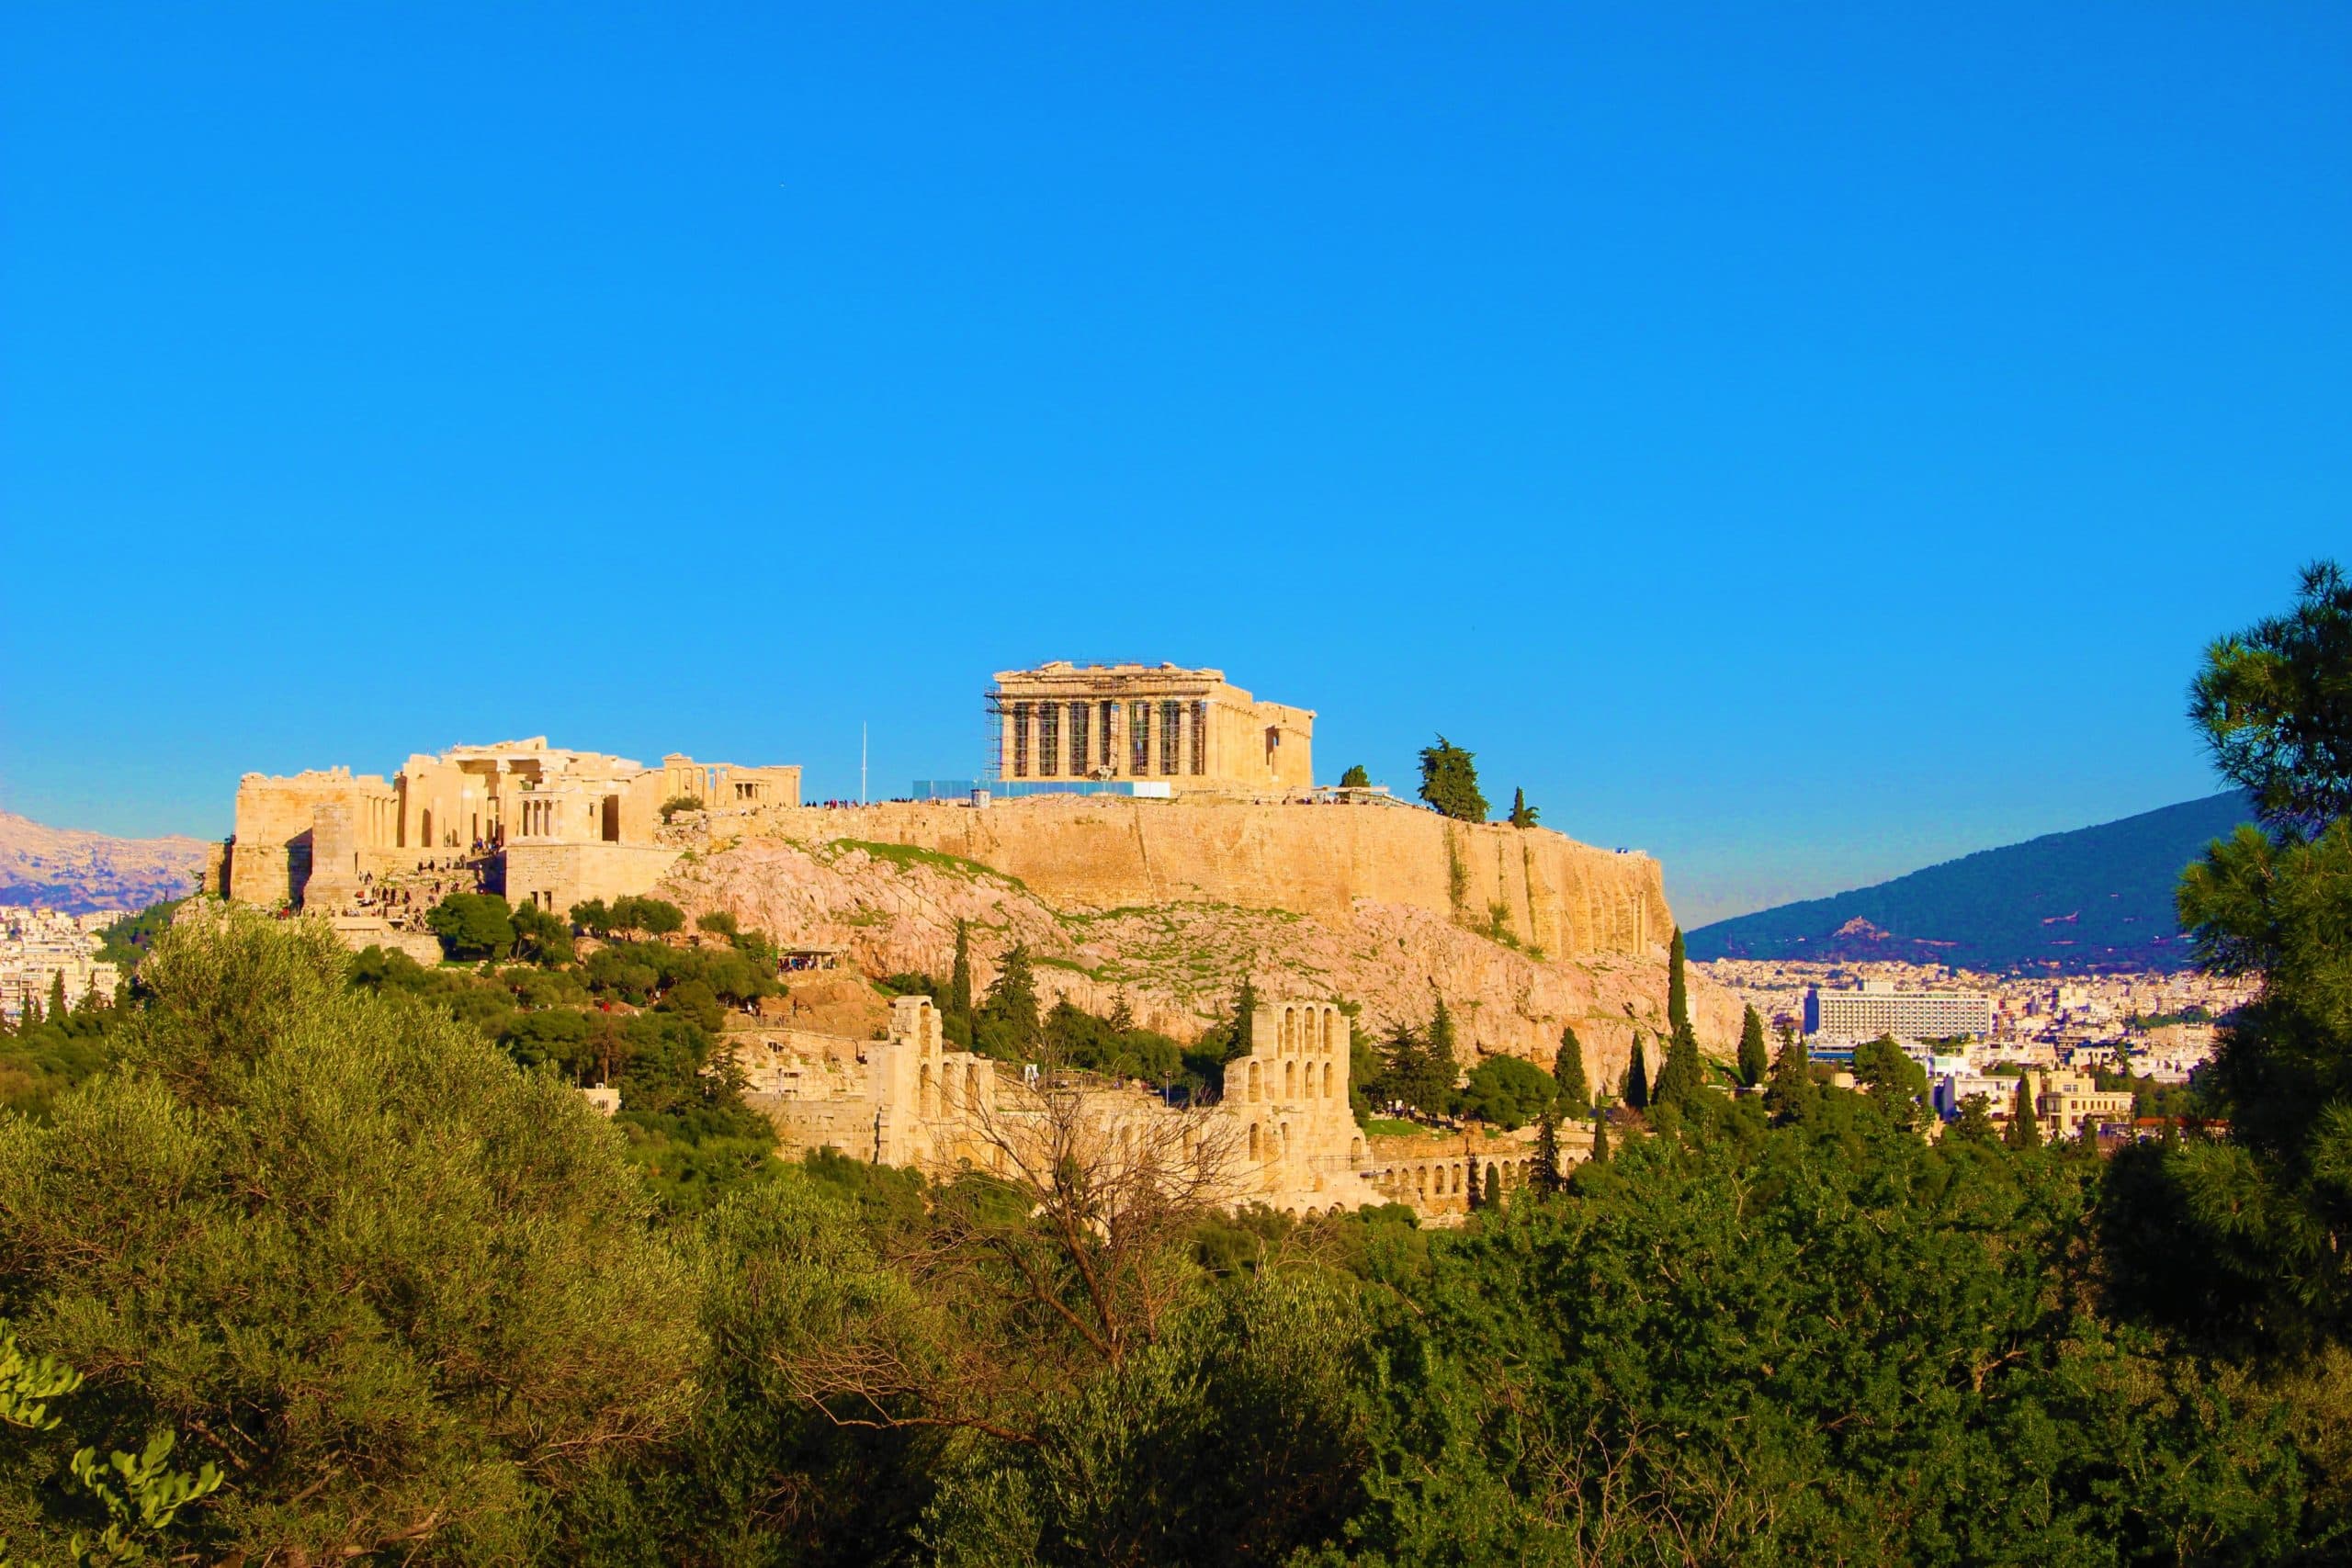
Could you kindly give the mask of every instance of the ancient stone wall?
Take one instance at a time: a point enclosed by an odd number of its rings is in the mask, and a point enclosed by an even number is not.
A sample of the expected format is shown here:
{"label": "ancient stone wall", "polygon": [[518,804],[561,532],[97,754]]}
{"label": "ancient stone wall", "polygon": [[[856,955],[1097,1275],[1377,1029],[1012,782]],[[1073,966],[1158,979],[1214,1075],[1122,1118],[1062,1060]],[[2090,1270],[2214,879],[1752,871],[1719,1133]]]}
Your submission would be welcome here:
{"label": "ancient stone wall", "polygon": [[650,892],[678,860],[683,852],[668,846],[612,843],[569,844],[510,842],[504,852],[504,895],[513,905],[533,904],[558,914],[567,913],[575,904],[590,899],[610,899]]}
{"label": "ancient stone wall", "polygon": [[1669,938],[1673,923],[1657,860],[1585,846],[1549,829],[1456,823],[1424,810],[1389,807],[1071,797],[1004,802],[986,807],[927,803],[755,812],[742,820],[752,829],[812,844],[845,839],[916,846],[975,861],[1021,880],[1049,902],[1064,908],[1103,909],[1193,900],[1284,909],[1329,920],[1344,920],[1358,898],[1425,909],[1556,959],[1617,953],[1643,956]]}

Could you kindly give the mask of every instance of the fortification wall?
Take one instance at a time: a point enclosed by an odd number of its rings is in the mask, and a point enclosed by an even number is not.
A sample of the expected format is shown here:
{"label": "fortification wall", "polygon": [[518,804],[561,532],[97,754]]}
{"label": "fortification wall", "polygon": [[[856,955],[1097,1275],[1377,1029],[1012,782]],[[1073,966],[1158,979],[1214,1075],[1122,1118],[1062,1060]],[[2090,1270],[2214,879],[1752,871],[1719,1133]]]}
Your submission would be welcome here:
{"label": "fortification wall", "polygon": [[1293,911],[1329,920],[1345,919],[1355,898],[1419,908],[1485,931],[1497,921],[1510,940],[1560,960],[1615,953],[1643,957],[1669,939],[1673,922],[1656,859],[1589,847],[1548,829],[1456,823],[1419,809],[1340,805],[1263,805],[1200,799],[1160,801],[1069,797],[1000,803],[985,808],[931,803],[760,811],[741,819],[753,830],[813,844],[842,839],[915,846],[976,861],[1020,880],[1057,907],[1099,909],[1195,900]]}

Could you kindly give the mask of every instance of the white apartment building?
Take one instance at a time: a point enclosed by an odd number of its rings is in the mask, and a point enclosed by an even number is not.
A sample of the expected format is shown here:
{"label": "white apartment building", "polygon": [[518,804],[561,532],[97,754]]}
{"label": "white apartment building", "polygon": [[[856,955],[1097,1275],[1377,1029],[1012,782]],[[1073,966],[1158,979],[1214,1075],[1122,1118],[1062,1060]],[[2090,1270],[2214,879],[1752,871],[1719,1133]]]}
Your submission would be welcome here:
{"label": "white apartment building", "polygon": [[1805,1033],[1817,1038],[1860,1042],[1891,1034],[1898,1039],[1925,1040],[1991,1035],[1994,1019],[1993,998],[1986,994],[1935,991],[1899,991],[1884,981],[1864,981],[1858,989],[1843,990],[1807,987],[1804,1004]]}

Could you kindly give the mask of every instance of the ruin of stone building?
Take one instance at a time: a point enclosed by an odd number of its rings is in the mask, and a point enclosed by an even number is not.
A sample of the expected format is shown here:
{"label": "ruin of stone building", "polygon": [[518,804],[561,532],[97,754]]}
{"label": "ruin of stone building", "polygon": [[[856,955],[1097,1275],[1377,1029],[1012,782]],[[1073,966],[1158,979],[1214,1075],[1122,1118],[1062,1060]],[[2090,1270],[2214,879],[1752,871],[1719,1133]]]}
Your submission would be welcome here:
{"label": "ruin of stone building", "polygon": [[1010,794],[1088,782],[1144,787],[1137,793],[1275,795],[1309,791],[1314,784],[1311,757],[1313,710],[1256,700],[1250,692],[1228,683],[1222,670],[1133,663],[1080,665],[1057,660],[1029,670],[999,671],[986,699],[995,738],[994,786]]}
{"label": "ruin of stone building", "polygon": [[240,902],[267,908],[293,907],[347,916],[384,880],[446,866],[469,868],[478,884],[515,902],[562,912],[582,899],[643,893],[673,863],[679,852],[657,840],[664,803],[684,798],[718,811],[798,806],[800,771],[797,766],[749,767],[668,754],[656,767],[603,753],[558,749],[537,738],[413,755],[390,781],[338,768],[278,777],[249,773],[239,782],[233,833],[217,872],[219,891]]}

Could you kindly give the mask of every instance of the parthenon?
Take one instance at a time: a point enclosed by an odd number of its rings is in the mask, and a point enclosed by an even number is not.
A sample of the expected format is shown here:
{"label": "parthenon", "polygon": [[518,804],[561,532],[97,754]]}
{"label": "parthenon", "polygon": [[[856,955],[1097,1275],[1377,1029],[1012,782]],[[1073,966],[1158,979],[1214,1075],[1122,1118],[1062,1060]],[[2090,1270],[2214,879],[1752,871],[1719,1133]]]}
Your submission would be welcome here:
{"label": "parthenon", "polygon": [[1255,700],[1250,692],[1227,683],[1222,670],[1130,663],[1083,666],[1055,660],[1030,670],[999,671],[987,698],[997,738],[995,778],[999,789],[1014,795],[1089,781],[1145,785],[1134,793],[1283,794],[1312,789],[1312,710]]}

